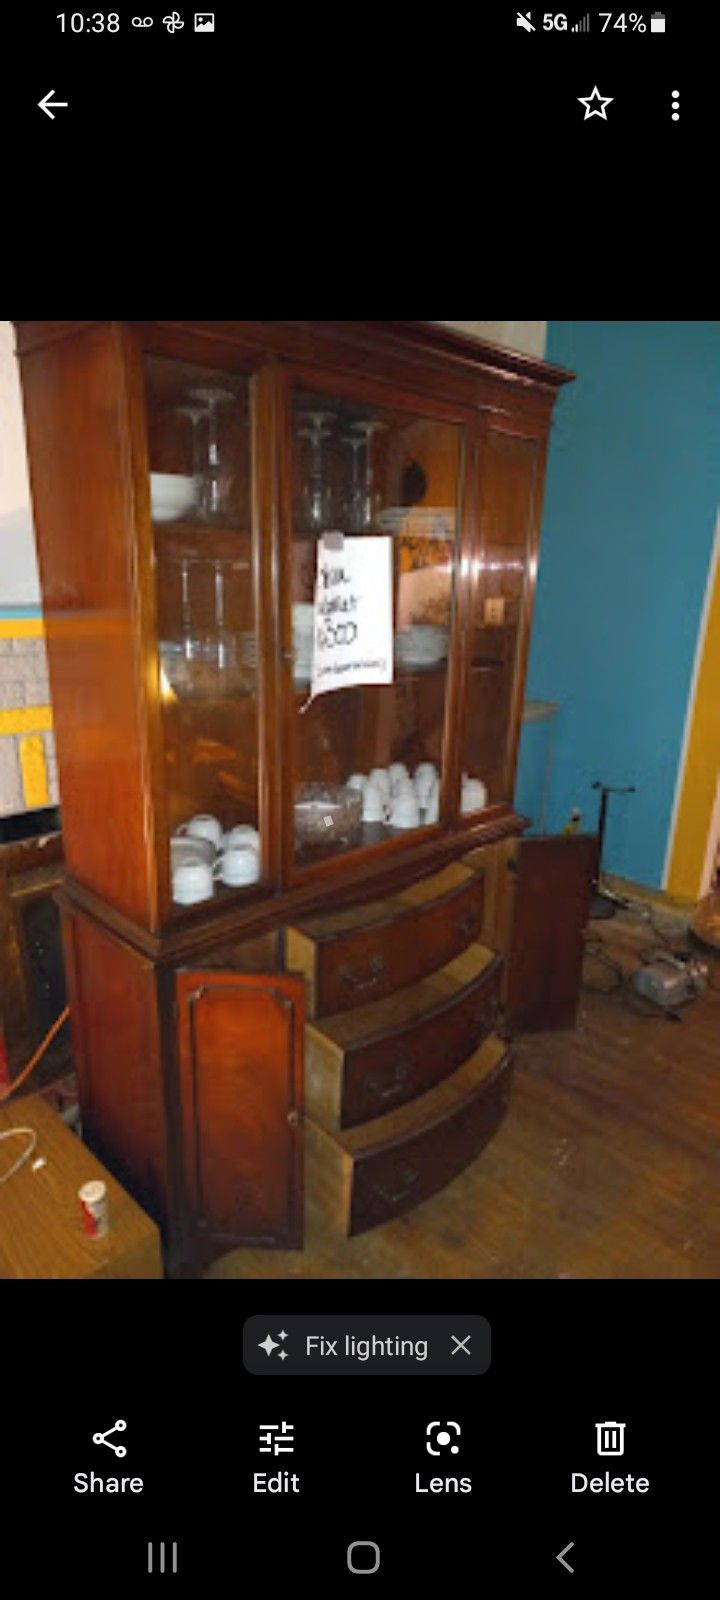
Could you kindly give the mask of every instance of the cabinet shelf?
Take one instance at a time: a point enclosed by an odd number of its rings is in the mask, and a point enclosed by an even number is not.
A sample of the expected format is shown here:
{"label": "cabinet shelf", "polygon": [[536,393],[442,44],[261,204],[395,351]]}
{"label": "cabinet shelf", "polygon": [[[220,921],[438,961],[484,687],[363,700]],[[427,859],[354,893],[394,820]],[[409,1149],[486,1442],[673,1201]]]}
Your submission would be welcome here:
{"label": "cabinet shelf", "polygon": [[[448,670],[448,663],[446,659],[443,662],[426,667],[409,669],[397,668],[391,683],[368,686],[350,686],[337,692],[341,693],[352,692],[353,687],[359,688],[359,692],[366,694],[375,690],[391,690],[401,685],[406,685],[415,681],[436,680],[444,680]],[[310,679],[301,684],[294,680],[294,690],[296,699],[302,701],[308,698],[311,684]],[[327,695],[317,699],[329,699]]]}
{"label": "cabinet shelf", "polygon": [[172,522],[152,523],[157,553],[160,559],[172,559],[202,562],[220,560],[236,562],[244,569],[250,566],[252,534],[244,527],[227,528],[199,522]]}

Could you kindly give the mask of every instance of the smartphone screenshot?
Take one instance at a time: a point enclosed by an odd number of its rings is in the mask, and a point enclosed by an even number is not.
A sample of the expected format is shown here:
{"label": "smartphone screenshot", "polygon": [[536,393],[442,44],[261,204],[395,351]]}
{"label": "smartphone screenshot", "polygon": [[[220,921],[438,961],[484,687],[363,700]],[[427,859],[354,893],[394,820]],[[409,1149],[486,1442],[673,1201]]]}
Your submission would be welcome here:
{"label": "smartphone screenshot", "polygon": [[[686,9],[560,12],[496,6],[450,28],[420,16],[148,9],[23,13],[7,75],[7,309],[139,309],[138,319],[0,319],[0,1299],[5,1581],[9,1592],[67,1582],[125,1593],[138,1586],[334,1593],[554,1589],[598,1595],[712,1581],[720,1199],[720,570],[718,563],[720,324],[703,289],[710,228],[713,38]],[[483,309],[546,309],[545,320],[189,319],[177,312],[273,309],[345,295],[352,309],[407,275],[469,278]],[[695,288],[683,297],[669,262],[683,241]],[[658,309],[697,317],[608,316]]]}

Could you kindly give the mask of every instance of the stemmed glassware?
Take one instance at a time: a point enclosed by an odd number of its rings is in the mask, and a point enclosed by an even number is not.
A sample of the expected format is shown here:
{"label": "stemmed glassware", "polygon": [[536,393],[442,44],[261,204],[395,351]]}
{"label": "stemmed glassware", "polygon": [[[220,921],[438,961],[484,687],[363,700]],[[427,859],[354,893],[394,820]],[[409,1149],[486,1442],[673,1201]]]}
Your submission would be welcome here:
{"label": "stemmed glassware", "polygon": [[215,661],[220,681],[220,688],[226,692],[234,687],[238,673],[237,641],[234,632],[226,625],[225,614],[225,568],[230,563],[218,558],[214,563],[215,625],[213,642]]}
{"label": "stemmed glassware", "polygon": [[372,441],[375,434],[387,426],[375,418],[351,423],[351,432],[359,437],[360,441],[365,447],[365,472],[361,492],[359,531],[367,532],[371,529],[382,506],[382,496],[375,484],[372,454]]}
{"label": "stemmed glassware", "polygon": [[318,535],[333,528],[334,510],[334,494],[327,476],[324,446],[332,433],[333,414],[325,411],[303,412],[303,420],[308,425],[298,428],[298,437],[310,440],[310,472],[303,479],[300,501],[300,518],[303,529]]}
{"label": "stemmed glassware", "polygon": [[195,484],[196,494],[199,498],[201,484],[202,472],[201,439],[199,423],[208,416],[207,408],[199,405],[184,404],[174,408],[176,414],[188,418],[192,425],[192,473]]}
{"label": "stemmed glassware", "polygon": [[343,436],[342,442],[349,447],[352,452],[351,480],[346,502],[347,523],[350,532],[355,534],[363,532],[364,501],[365,497],[360,464],[360,453],[366,444],[364,439],[358,432]]}
{"label": "stemmed glassware", "polygon": [[230,511],[230,497],[231,475],[221,461],[218,431],[218,408],[236,400],[233,392],[220,387],[200,387],[189,391],[190,400],[199,402],[207,419],[207,457],[199,474],[198,514],[201,520],[210,523],[227,521]]}

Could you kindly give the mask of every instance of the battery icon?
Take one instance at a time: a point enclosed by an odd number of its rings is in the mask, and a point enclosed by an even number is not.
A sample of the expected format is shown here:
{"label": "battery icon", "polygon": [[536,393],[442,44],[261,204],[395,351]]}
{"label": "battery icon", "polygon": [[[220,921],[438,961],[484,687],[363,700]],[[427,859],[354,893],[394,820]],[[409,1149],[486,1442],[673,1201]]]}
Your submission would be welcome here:
{"label": "battery icon", "polygon": [[650,29],[651,33],[665,33],[665,15],[659,12],[651,14],[650,25]]}

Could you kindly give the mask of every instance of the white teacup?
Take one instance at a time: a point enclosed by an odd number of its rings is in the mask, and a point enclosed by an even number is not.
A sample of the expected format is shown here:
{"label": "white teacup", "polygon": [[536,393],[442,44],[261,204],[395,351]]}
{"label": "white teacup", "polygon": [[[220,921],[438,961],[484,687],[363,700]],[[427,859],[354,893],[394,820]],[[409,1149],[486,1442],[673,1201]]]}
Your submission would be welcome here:
{"label": "white teacup", "polygon": [[214,876],[219,877],[227,886],[243,886],[257,881],[260,875],[260,867],[258,853],[251,845],[240,845],[225,850],[216,863],[214,869]]}
{"label": "white teacup", "polygon": [[170,841],[171,853],[171,864],[173,871],[178,867],[189,861],[203,861],[212,865],[215,858],[215,848],[211,841],[202,838],[173,836]]}
{"label": "white teacup", "polygon": [[417,768],[414,775],[413,784],[420,806],[425,807],[428,798],[436,782],[436,772],[434,766],[430,763],[421,763]]}
{"label": "white teacup", "polygon": [[362,821],[369,823],[379,823],[385,821],[385,814],[386,800],[379,788],[372,781],[368,781],[363,792],[363,802]]}
{"label": "white teacup", "polygon": [[398,794],[393,800],[390,813],[390,825],[396,828],[405,829],[419,826],[420,820],[419,807],[414,792]]}
{"label": "white teacup", "polygon": [[363,774],[355,773],[348,778],[346,787],[358,790],[362,793],[365,789],[369,779]]}
{"label": "white teacup", "polygon": [[217,818],[209,814],[197,814],[177,830],[177,836],[187,835],[188,837],[205,839],[211,842],[217,851],[221,846],[223,834],[222,825]]}
{"label": "white teacup", "polygon": [[214,890],[213,868],[207,861],[197,859],[183,861],[173,869],[172,878],[173,898],[177,903],[189,905],[212,898]]}
{"label": "white teacup", "polygon": [[248,848],[260,852],[260,836],[258,830],[250,824],[238,824],[225,833],[222,840],[222,848],[226,850],[238,848]]}
{"label": "white teacup", "polygon": [[425,824],[431,824],[439,821],[439,783],[435,780],[426,800],[424,811],[424,820]]}
{"label": "white teacup", "polygon": [[378,789],[385,800],[388,800],[390,796],[390,779],[386,768],[373,768],[368,781]]}
{"label": "white teacup", "polygon": [[463,783],[461,797],[461,812],[465,814],[483,810],[487,804],[487,792],[486,787],[481,780],[468,778]]}

